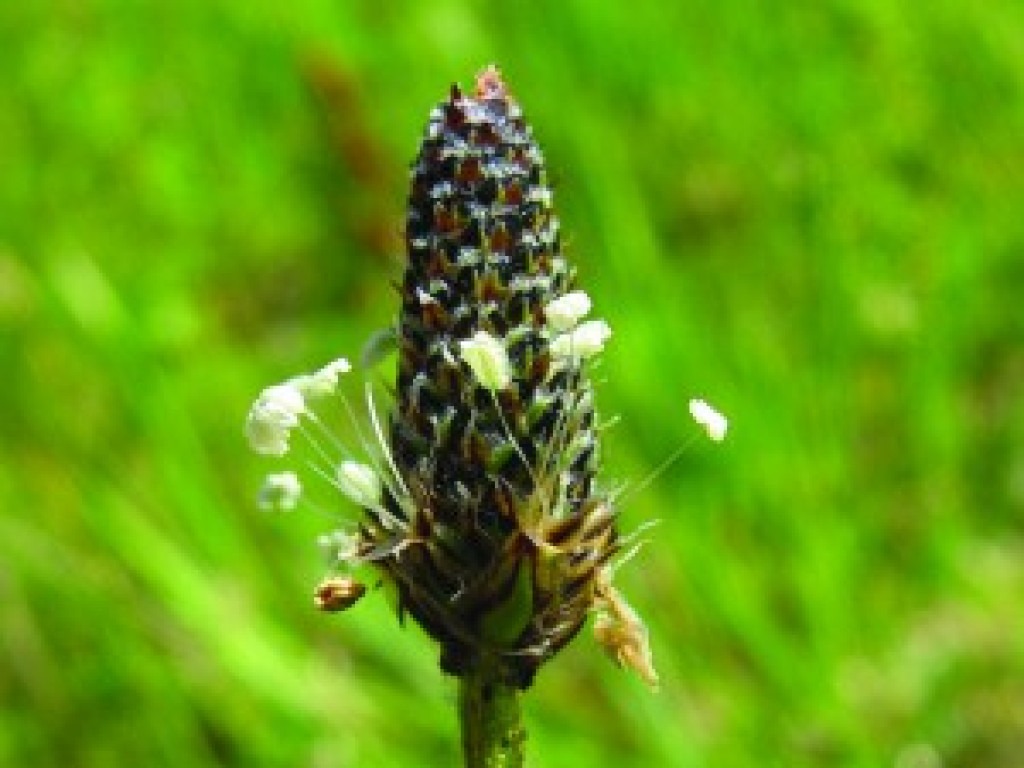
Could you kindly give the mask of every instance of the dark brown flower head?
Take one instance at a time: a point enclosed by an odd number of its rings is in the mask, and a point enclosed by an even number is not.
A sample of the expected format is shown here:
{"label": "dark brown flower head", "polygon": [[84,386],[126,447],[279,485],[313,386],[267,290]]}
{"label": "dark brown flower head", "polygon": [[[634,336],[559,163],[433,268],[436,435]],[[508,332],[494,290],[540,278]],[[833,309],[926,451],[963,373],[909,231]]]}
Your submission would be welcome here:
{"label": "dark brown flower head", "polygon": [[[604,320],[585,320],[591,305],[565,258],[541,152],[498,70],[490,66],[479,76],[470,97],[454,84],[448,98],[433,109],[411,171],[405,230],[406,258],[395,337],[398,361],[395,401],[385,429],[370,410],[382,454],[373,467],[346,459],[322,474],[333,477],[334,486],[366,511],[356,534],[341,532],[326,541],[337,563],[371,563],[397,589],[399,616],[410,616],[440,643],[441,667],[460,677],[485,667],[510,686],[529,687],[538,668],[576,635],[593,612],[598,639],[619,663],[636,668],[649,683],[655,680],[643,625],[611,584],[611,558],[622,549],[612,500],[595,481],[600,452],[589,366],[612,333]],[[309,415],[309,401],[332,391],[349,364],[341,359],[318,372],[266,390],[253,408],[247,429],[256,450],[279,455],[287,451],[290,431]],[[348,598],[332,588],[320,602],[347,608]]]}
{"label": "dark brown flower head", "polygon": [[540,665],[576,635],[601,596],[599,574],[619,548],[613,506],[594,486],[598,454],[592,390],[586,365],[610,334],[602,320],[576,325],[590,305],[585,293],[573,292],[575,276],[564,257],[541,151],[496,68],[490,67],[479,76],[471,98],[454,85],[449,98],[433,110],[411,174],[406,225],[406,264],[398,329],[399,363],[396,406],[390,422],[390,451],[411,504],[387,492],[384,505],[401,525],[407,546],[399,548],[385,518],[372,514],[363,529],[367,550],[385,553],[374,561],[397,584],[401,613],[410,615],[440,642],[442,668],[457,676],[483,662],[499,664],[508,682],[526,688]]}

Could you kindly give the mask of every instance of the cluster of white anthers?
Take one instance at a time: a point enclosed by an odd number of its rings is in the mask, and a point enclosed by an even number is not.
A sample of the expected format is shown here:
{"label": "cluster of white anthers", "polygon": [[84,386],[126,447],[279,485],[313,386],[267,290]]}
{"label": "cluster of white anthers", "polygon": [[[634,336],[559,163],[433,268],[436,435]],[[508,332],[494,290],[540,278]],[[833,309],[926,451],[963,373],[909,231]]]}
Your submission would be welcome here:
{"label": "cluster of white anthers", "polygon": [[[591,309],[591,300],[584,291],[575,291],[554,299],[545,306],[544,312],[551,337],[549,349],[554,358],[565,360],[582,360],[594,357],[601,351],[611,335],[611,329],[603,319],[579,322]],[[505,390],[511,384],[511,367],[505,344],[499,339],[484,331],[477,331],[473,336],[459,343],[459,354],[469,367],[482,387],[492,391]]]}
{"label": "cluster of white anthers", "polygon": [[[289,452],[292,433],[296,431],[308,439],[315,453],[314,470],[351,501],[362,507],[380,509],[382,502],[382,483],[380,474],[372,466],[347,458],[351,454],[319,419],[312,407],[317,401],[339,393],[350,417],[353,411],[339,389],[339,377],[352,369],[349,362],[341,357],[313,373],[298,376],[264,390],[251,407],[246,421],[245,432],[251,448],[259,454],[281,457]],[[287,510],[296,507],[303,488],[295,471],[272,472],[266,477],[259,499],[261,508]],[[378,424],[370,401],[370,407],[374,428],[380,437]],[[329,438],[328,447],[318,437]],[[332,450],[340,456],[332,457]]]}
{"label": "cluster of white anthers", "polygon": [[[393,467],[372,401],[371,389],[367,387],[369,413],[386,469],[378,461],[372,466],[350,459],[351,454],[319,419],[311,406],[316,401],[339,393],[349,417],[355,420],[352,409],[339,388],[339,377],[352,370],[349,362],[341,357],[313,373],[301,375],[265,389],[251,407],[244,427],[251,449],[260,454],[281,457],[289,452],[291,435],[296,429],[309,440],[317,457],[312,467],[344,496],[361,507],[377,510],[385,520],[395,520],[383,507],[383,485],[402,487],[402,481]],[[549,348],[556,361],[584,361],[599,354],[612,334],[605,320],[580,321],[590,312],[591,300],[585,292],[574,291],[552,300],[544,309],[550,341]],[[494,393],[511,386],[512,370],[505,342],[484,331],[477,331],[473,336],[459,343],[459,354],[482,387]],[[289,510],[297,505],[303,488],[295,472],[285,471],[268,474],[258,500],[262,508]],[[695,399],[689,401],[690,414],[713,441],[724,439],[728,426],[727,419],[703,400]],[[330,438],[330,445],[339,456],[335,458],[317,439],[318,434]],[[408,494],[394,493],[400,504],[409,502]],[[372,450],[364,441],[364,449]]]}
{"label": "cluster of white anthers", "polygon": [[[580,321],[590,312],[591,300],[584,291],[575,291],[554,299],[546,305],[544,311],[549,330],[553,335],[550,342],[550,351],[556,359],[586,360],[593,357],[602,351],[611,334],[610,326],[603,320]],[[506,389],[511,384],[511,366],[504,343],[485,331],[478,331],[470,338],[460,342],[460,354],[482,387],[495,392]],[[704,429],[709,438],[716,442],[724,440],[728,427],[728,419],[702,399],[690,399],[689,410],[694,421]]]}
{"label": "cluster of white anthers", "polygon": [[349,362],[342,357],[314,373],[296,377],[285,382],[265,389],[251,408],[246,423],[246,435],[253,450],[265,455],[283,456],[288,452],[290,432],[299,426],[301,417],[313,415],[307,408],[306,400],[327,396],[336,391],[339,376],[351,370]]}
{"label": "cluster of white anthers", "polygon": [[588,359],[600,353],[611,335],[610,326],[603,320],[591,320],[579,323],[590,312],[591,302],[589,297],[584,291],[575,291],[552,300],[545,306],[544,311],[550,331],[557,333],[550,342],[550,351],[554,357],[568,359]]}

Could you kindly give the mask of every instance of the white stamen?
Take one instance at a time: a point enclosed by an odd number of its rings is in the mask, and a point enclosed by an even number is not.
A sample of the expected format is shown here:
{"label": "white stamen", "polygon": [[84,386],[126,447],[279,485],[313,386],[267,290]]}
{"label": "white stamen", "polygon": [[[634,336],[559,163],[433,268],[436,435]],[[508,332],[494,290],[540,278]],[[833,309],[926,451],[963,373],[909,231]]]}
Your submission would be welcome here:
{"label": "white stamen", "polygon": [[295,378],[295,383],[300,392],[310,398],[324,397],[332,394],[337,390],[339,376],[351,371],[351,366],[347,358],[339,358],[313,373]]}
{"label": "white stamen", "polygon": [[373,400],[372,384],[367,381],[365,389],[368,411],[371,419],[371,423],[385,460],[402,494],[396,494],[392,492],[402,503],[401,499],[411,499],[411,495],[396,464],[390,451],[388,442],[383,433]]}
{"label": "white stamen", "polygon": [[592,357],[602,351],[605,344],[611,336],[610,326],[603,320],[591,320],[580,325],[573,330],[562,334],[551,341],[550,350],[555,357],[585,359]]}
{"label": "white stamen", "polygon": [[554,299],[545,306],[544,313],[549,327],[556,332],[566,331],[572,328],[590,311],[591,301],[588,295],[582,291],[575,291]]}
{"label": "white stamen", "polygon": [[256,453],[281,456],[289,450],[288,442],[291,429],[298,425],[300,416],[306,412],[305,401],[298,387],[291,381],[264,390],[251,408],[246,421],[245,432],[251,447]]}
{"label": "white stamen", "polygon": [[322,535],[318,539],[318,544],[333,563],[350,563],[357,558],[360,540],[358,535],[344,530],[336,530],[331,533]]}
{"label": "white stamen", "polygon": [[261,509],[287,511],[295,508],[301,494],[301,485],[296,474],[290,471],[272,473],[267,476],[260,492],[258,502]]}
{"label": "white stamen", "polygon": [[305,402],[302,394],[292,381],[288,381],[281,384],[270,387],[264,390],[260,399],[272,406],[293,414],[296,418],[306,411]]}
{"label": "white stamen", "polygon": [[690,399],[689,404],[689,410],[692,417],[705,431],[711,440],[718,442],[724,440],[728,427],[728,421],[726,417],[701,399]]}
{"label": "white stamen", "polygon": [[382,487],[380,479],[371,467],[354,461],[346,460],[341,463],[336,474],[339,490],[352,501],[362,507],[376,508],[380,506],[382,494]]}
{"label": "white stamen", "polygon": [[503,343],[485,331],[477,331],[472,338],[459,342],[460,355],[470,368],[480,385],[493,392],[506,389],[511,382],[511,367],[507,352]]}

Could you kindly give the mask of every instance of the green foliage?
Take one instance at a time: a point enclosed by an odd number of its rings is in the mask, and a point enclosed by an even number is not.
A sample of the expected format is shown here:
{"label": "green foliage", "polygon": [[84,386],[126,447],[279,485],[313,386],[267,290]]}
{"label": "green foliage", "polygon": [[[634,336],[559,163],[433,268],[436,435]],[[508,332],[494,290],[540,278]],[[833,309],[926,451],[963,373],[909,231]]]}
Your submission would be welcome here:
{"label": "green foliage", "polygon": [[531,765],[786,766],[1014,766],[1024,748],[1024,404],[1024,215],[1024,6],[942,0],[921,7],[870,0],[804,4],[755,2],[495,4],[294,1],[275,11],[242,1],[0,3],[0,366],[4,372],[0,441],[0,765],[285,766],[456,765],[455,688],[439,676],[433,647],[412,627],[400,628],[379,592],[338,617],[314,613],[311,594],[322,567],[312,542],[331,522],[309,511],[276,517],[258,513],[253,496],[267,465],[247,453],[240,429],[249,403],[265,383],[355,351],[394,314],[405,176],[429,107],[492,60],[501,65],[546,151],[571,252],[598,313],[613,324],[597,405],[623,422],[606,434],[606,479],[638,479],[692,434],[685,399],[704,395],[732,418],[723,446],[698,441],[669,472],[625,503],[625,527],[663,520],[621,581],[648,622],[663,689],[658,695],[611,666],[584,636],[544,671],[525,702]]}

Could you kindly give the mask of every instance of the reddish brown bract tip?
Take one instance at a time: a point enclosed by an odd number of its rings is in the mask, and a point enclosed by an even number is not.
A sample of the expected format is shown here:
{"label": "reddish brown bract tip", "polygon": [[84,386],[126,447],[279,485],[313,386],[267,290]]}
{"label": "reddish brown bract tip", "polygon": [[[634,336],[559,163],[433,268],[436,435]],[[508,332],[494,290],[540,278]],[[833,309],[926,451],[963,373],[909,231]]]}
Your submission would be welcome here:
{"label": "reddish brown bract tip", "polygon": [[474,93],[474,97],[479,100],[497,100],[508,101],[509,97],[505,83],[498,68],[493,64],[487,66],[477,77]]}

